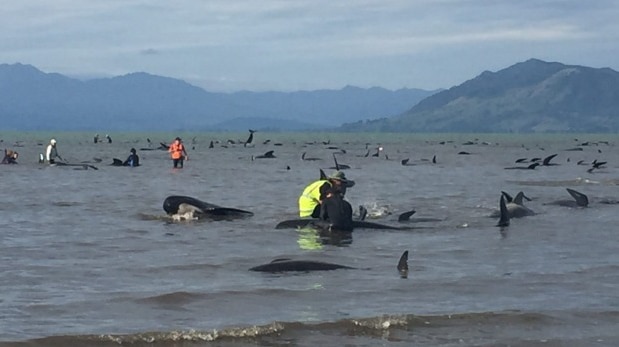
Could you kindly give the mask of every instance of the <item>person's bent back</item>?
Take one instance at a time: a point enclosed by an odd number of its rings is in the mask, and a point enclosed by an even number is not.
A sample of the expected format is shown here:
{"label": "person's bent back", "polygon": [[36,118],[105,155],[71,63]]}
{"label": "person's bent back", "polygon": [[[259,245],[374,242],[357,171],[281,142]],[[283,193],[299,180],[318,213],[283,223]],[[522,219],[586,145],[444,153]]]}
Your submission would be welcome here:
{"label": "person's bent back", "polygon": [[353,222],[352,217],[353,213],[352,206],[346,201],[344,199],[340,192],[332,190],[328,192],[321,206],[320,217],[321,220],[328,221],[332,230],[347,231],[353,231]]}

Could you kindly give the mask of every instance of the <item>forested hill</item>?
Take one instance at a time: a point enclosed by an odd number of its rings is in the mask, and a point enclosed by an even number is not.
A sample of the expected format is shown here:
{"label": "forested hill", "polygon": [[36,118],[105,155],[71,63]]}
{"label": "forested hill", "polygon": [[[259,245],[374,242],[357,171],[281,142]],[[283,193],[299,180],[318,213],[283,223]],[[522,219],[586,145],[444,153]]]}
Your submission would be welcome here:
{"label": "forested hill", "polygon": [[530,59],[496,72],[487,71],[474,78],[459,85],[435,94],[423,100],[408,111],[396,116],[343,125],[342,130],[353,131],[443,132],[513,132],[517,133],[540,132],[619,132],[619,72],[608,68],[594,68]]}

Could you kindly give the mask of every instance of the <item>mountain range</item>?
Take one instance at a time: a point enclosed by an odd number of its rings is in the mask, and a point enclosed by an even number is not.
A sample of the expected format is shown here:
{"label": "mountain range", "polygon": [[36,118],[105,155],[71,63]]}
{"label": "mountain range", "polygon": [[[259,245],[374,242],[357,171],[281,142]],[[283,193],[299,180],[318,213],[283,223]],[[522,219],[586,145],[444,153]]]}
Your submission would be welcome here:
{"label": "mountain range", "polygon": [[595,68],[531,59],[495,72],[485,71],[478,76],[459,85],[432,95],[421,101],[406,112],[396,116],[345,124],[341,129],[348,131],[438,132],[503,132],[520,133],[543,132],[619,132],[619,73],[609,68]]}
{"label": "mountain range", "polygon": [[286,92],[257,92],[213,93],[176,79],[139,72],[116,77],[83,81],[54,73],[45,73],[30,65],[18,64],[0,64],[0,113],[3,129],[8,130],[187,131],[245,131],[249,128],[276,131],[325,130],[359,132],[505,132],[520,133],[543,132],[619,132],[619,73],[609,68],[596,68],[530,59],[495,72],[486,71],[472,79],[445,90],[402,89],[394,91],[376,87],[366,89],[350,86],[337,90],[325,90]]}
{"label": "mountain range", "polygon": [[347,122],[397,115],[409,109],[419,101],[438,91],[406,88],[394,91],[376,87],[367,89],[350,86],[337,90],[326,90],[287,92],[250,92],[220,93],[210,92],[180,80],[141,72],[110,78],[95,79],[84,81],[72,78],[56,73],[44,73],[32,65],[18,64],[0,64],[0,112],[3,130],[35,130],[160,131],[212,130],[245,131],[249,128],[277,131],[329,129],[336,128]]}

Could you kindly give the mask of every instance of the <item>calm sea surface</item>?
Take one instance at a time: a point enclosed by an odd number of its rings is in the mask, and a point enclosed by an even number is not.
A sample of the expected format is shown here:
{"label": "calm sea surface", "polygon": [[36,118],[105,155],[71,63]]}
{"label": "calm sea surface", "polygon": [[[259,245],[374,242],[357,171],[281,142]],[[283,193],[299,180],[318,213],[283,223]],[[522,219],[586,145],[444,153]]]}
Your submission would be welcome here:
{"label": "calm sea surface", "polygon": [[[249,134],[111,134],[114,143],[92,143],[93,134],[0,133],[1,147],[19,151],[19,165],[0,165],[0,346],[114,346],[120,344],[168,346],[324,345],[393,346],[498,346],[619,346],[619,173],[618,135],[385,135],[256,133],[253,148],[237,144]],[[314,230],[275,230],[278,221],[297,218],[297,198],[305,185],[318,178],[320,167],[330,174],[335,152],[339,163],[351,166],[345,174],[357,184],[346,194],[353,207],[365,205],[381,224],[399,225],[398,214],[415,208],[415,217],[432,217],[441,221],[403,224],[426,228],[403,231],[356,230],[349,241],[340,244],[319,238]],[[256,215],[242,220],[171,222],[161,207],[168,195],[187,195],[218,205],[250,210]],[[281,257],[329,261],[357,269],[307,273],[266,274],[248,271],[250,267]],[[489,217],[498,207],[501,190],[514,195],[521,190],[533,200],[526,203],[537,215],[513,220],[508,228],[496,228],[497,218]],[[177,135],[183,136],[190,157],[183,170],[173,170],[167,151],[139,149],[170,142]],[[51,137],[57,138],[59,154],[70,163],[88,162],[99,170],[42,165],[36,161]],[[589,196],[589,207],[579,209],[550,204],[554,201],[571,199],[565,188],[572,188]],[[529,170],[505,170],[521,158],[543,158],[556,153],[551,165]],[[131,147],[137,148],[143,165],[137,168],[111,167],[113,157],[125,160]],[[409,250],[409,278],[400,278],[395,265],[404,250]],[[587,173],[593,160],[609,162],[601,168]],[[275,159],[253,159],[271,149]],[[302,153],[319,160],[301,160]]]}

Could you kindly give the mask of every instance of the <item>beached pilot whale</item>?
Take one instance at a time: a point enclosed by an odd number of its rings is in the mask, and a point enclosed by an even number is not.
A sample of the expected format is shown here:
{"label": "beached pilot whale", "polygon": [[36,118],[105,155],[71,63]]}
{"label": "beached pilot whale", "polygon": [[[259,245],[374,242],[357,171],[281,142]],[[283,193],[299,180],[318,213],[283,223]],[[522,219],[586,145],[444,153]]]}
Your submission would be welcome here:
{"label": "beached pilot whale", "polygon": [[[524,205],[524,199],[530,201],[531,199],[529,198],[521,191],[517,193],[516,197],[512,198],[507,192],[501,191],[503,199],[504,197],[506,208],[506,212],[510,218],[518,218],[535,215],[536,213]],[[501,207],[499,210],[492,214],[491,213],[491,217],[500,217],[502,213]]]}
{"label": "beached pilot whale", "polygon": [[[275,273],[284,272],[299,272],[322,271],[328,271],[340,269],[356,269],[356,268],[344,265],[320,261],[306,260],[294,260],[287,258],[283,258],[281,259],[276,259],[271,262],[253,267],[249,269],[250,271]],[[408,272],[408,251],[405,251],[401,256],[398,262],[397,269],[402,277],[406,276]]]}
{"label": "beached pilot whale", "polygon": [[547,203],[544,205],[554,205],[570,207],[588,207],[589,201],[587,195],[569,188],[566,188],[567,192],[572,196],[573,200],[560,200]]}
{"label": "beached pilot whale", "polygon": [[254,216],[252,212],[234,208],[224,207],[213,204],[188,196],[168,196],[163,203],[163,209],[168,215],[179,216],[180,219],[198,219],[207,218],[217,220],[241,218]]}

